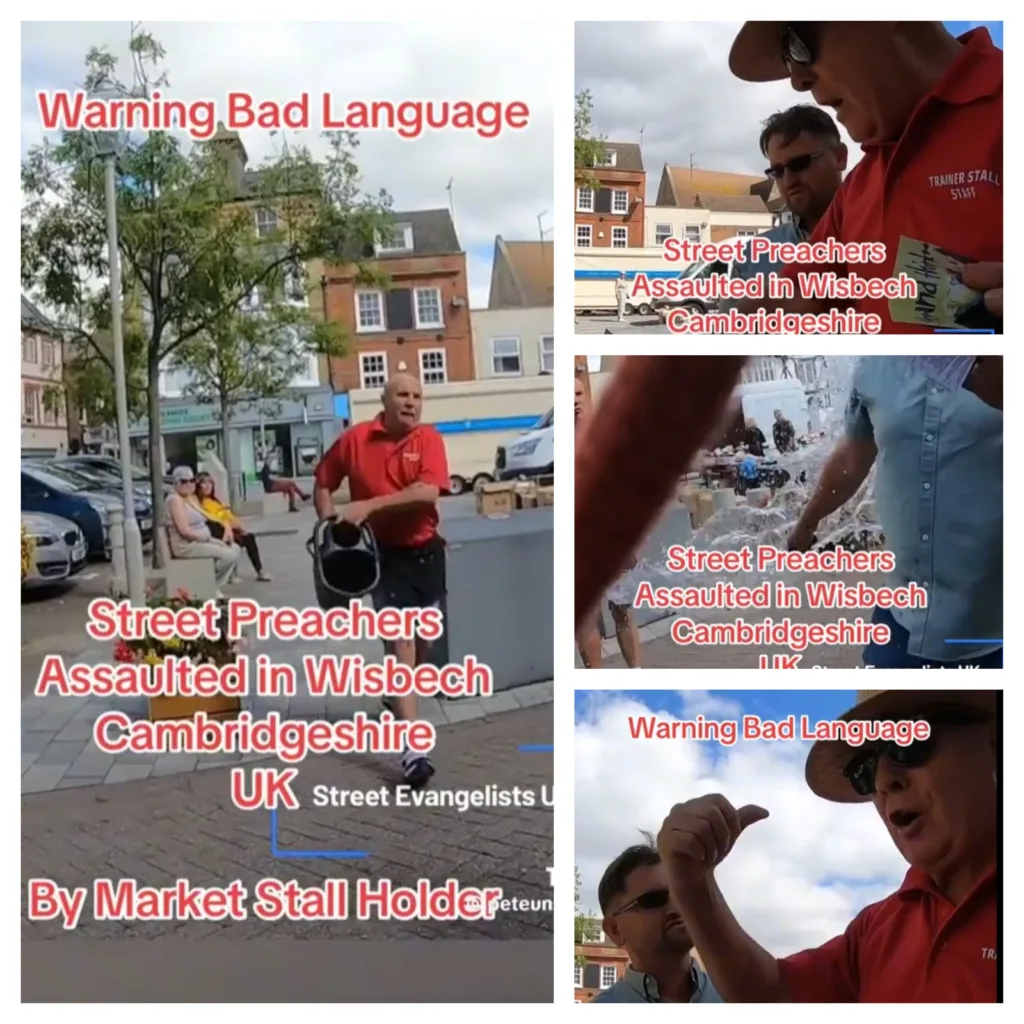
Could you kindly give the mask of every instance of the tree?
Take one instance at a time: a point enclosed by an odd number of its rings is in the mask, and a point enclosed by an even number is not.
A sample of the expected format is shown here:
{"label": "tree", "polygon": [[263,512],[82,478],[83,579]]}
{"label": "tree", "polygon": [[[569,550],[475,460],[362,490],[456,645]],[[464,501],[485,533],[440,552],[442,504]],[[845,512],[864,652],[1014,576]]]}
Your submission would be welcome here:
{"label": "tree", "polygon": [[232,411],[240,406],[281,395],[295,376],[306,366],[309,358],[317,355],[336,356],[344,351],[344,335],[335,323],[313,321],[305,308],[278,303],[252,310],[236,309],[227,312],[200,334],[188,340],[174,353],[173,366],[187,371],[189,382],[184,391],[200,401],[216,404],[218,410],[225,467],[231,487],[230,501],[234,504],[239,500],[232,447],[228,435]]}
{"label": "tree", "polygon": [[596,136],[593,131],[592,97],[589,90],[583,90],[576,94],[576,104],[574,120],[575,164],[576,187],[588,187],[596,191],[599,186],[592,169],[605,159],[606,153],[603,136]]}
{"label": "tree", "polygon": [[[325,133],[329,154],[318,162],[304,146],[284,151],[241,181],[217,138],[185,148],[174,135],[153,131],[141,137],[127,137],[118,158],[116,198],[123,279],[125,354],[131,398],[147,415],[155,519],[163,516],[159,389],[160,370],[191,340],[216,333],[254,288],[275,288],[287,272],[297,273],[313,258],[355,267],[358,281],[382,281],[372,262],[375,244],[391,223],[387,193],[363,193],[354,156],[359,141],[352,132]],[[112,360],[103,340],[110,323],[103,174],[86,131],[67,131],[57,144],[34,146],[22,163],[22,285],[54,313],[72,352],[72,383],[109,423],[109,407],[101,383],[112,370]],[[84,89],[109,81],[138,97],[169,88],[162,46],[150,35],[133,27],[130,42],[131,86],[118,79],[118,61],[105,50],[94,48],[87,53]],[[274,210],[279,227],[266,238],[256,234],[254,207]]]}
{"label": "tree", "polygon": [[[581,884],[579,867],[574,867],[574,941],[577,946],[585,942],[598,938],[600,930],[593,915],[584,914],[581,910]],[[575,958],[575,966],[583,966],[584,958],[576,953]]]}

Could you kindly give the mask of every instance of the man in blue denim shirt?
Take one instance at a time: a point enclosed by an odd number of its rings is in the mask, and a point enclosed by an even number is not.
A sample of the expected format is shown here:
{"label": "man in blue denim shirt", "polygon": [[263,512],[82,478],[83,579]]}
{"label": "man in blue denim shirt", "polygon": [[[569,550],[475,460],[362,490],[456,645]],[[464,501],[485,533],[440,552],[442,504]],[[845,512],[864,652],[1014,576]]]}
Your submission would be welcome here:
{"label": "man in blue denim shirt", "polygon": [[1003,516],[1002,477],[1002,358],[996,357],[864,357],[857,366],[846,414],[846,433],[824,467],[817,487],[789,541],[798,551],[810,548],[818,522],[852,498],[874,465],[876,510],[887,548],[895,555],[894,585],[921,584],[929,594],[927,608],[875,610],[872,621],[889,625],[892,635],[888,645],[871,644],[864,652],[864,664],[876,668],[1002,667]]}
{"label": "man in blue denim shirt", "polygon": [[[831,116],[820,108],[809,105],[798,105],[775,114],[764,122],[760,142],[761,151],[771,164],[765,174],[776,181],[792,220],[764,233],[765,238],[778,243],[805,241],[823,216],[840,186],[847,163],[847,149]],[[737,263],[734,276],[745,281],[761,275],[782,273],[783,263],[772,260],[767,252],[751,263]],[[765,303],[755,298],[731,301],[742,313],[751,313]],[[769,295],[767,278],[763,284],[765,297]]]}
{"label": "man in blue denim shirt", "polygon": [[661,1002],[722,1002],[707,975],[692,957],[693,944],[685,925],[670,897],[667,876],[652,835],[646,843],[628,848],[606,869],[598,888],[598,899],[603,915],[602,927],[609,939],[629,954],[630,964],[622,977],[595,997],[594,1002],[656,1003]]}

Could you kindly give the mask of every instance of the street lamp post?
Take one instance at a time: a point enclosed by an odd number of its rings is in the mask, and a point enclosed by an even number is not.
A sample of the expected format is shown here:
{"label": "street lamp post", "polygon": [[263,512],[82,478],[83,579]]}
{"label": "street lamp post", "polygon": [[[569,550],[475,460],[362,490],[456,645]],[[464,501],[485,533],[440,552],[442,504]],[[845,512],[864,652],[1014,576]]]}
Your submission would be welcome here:
{"label": "street lamp post", "polygon": [[[111,302],[111,319],[118,440],[124,498],[124,518],[125,572],[129,600],[133,606],[140,607],[145,604],[145,571],[140,527],[135,514],[134,487],[130,451],[126,373],[122,324],[121,270],[119,256],[116,195],[116,161],[122,145],[121,132],[95,132],[92,137],[95,154],[104,162],[107,239],[109,254],[109,282]],[[108,100],[124,98],[125,94],[111,82],[102,82],[91,91],[94,98]]]}

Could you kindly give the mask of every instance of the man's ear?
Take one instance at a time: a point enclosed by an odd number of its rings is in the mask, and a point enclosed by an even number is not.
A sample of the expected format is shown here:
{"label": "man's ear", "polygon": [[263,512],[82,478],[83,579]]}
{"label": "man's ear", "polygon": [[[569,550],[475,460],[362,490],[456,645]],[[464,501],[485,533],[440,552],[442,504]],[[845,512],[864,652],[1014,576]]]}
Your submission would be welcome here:
{"label": "man's ear", "polygon": [[618,927],[617,919],[613,917],[605,917],[602,921],[602,929],[606,935],[616,947],[621,948],[624,944],[624,940]]}
{"label": "man's ear", "polygon": [[848,161],[848,147],[841,143],[835,147],[836,163],[839,170],[843,172],[847,169]]}

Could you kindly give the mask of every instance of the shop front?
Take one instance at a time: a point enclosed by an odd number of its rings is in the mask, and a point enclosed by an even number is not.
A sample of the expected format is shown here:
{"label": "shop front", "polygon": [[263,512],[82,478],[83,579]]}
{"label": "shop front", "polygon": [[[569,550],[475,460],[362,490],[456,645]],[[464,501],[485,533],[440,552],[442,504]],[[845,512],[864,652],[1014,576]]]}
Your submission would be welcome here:
{"label": "shop front", "polygon": [[[274,473],[290,477],[310,476],[317,462],[338,432],[335,426],[334,397],[330,389],[293,389],[279,398],[243,404],[235,407],[228,425],[227,442],[232,448],[230,461],[225,456],[219,412],[213,405],[175,398],[162,400],[160,416],[162,448],[160,458],[166,471],[178,465],[196,466],[206,451],[214,451],[223,462],[229,462],[245,483],[254,483],[265,460],[269,460]],[[133,455],[148,466],[148,421],[143,419],[133,423],[130,432]]]}

